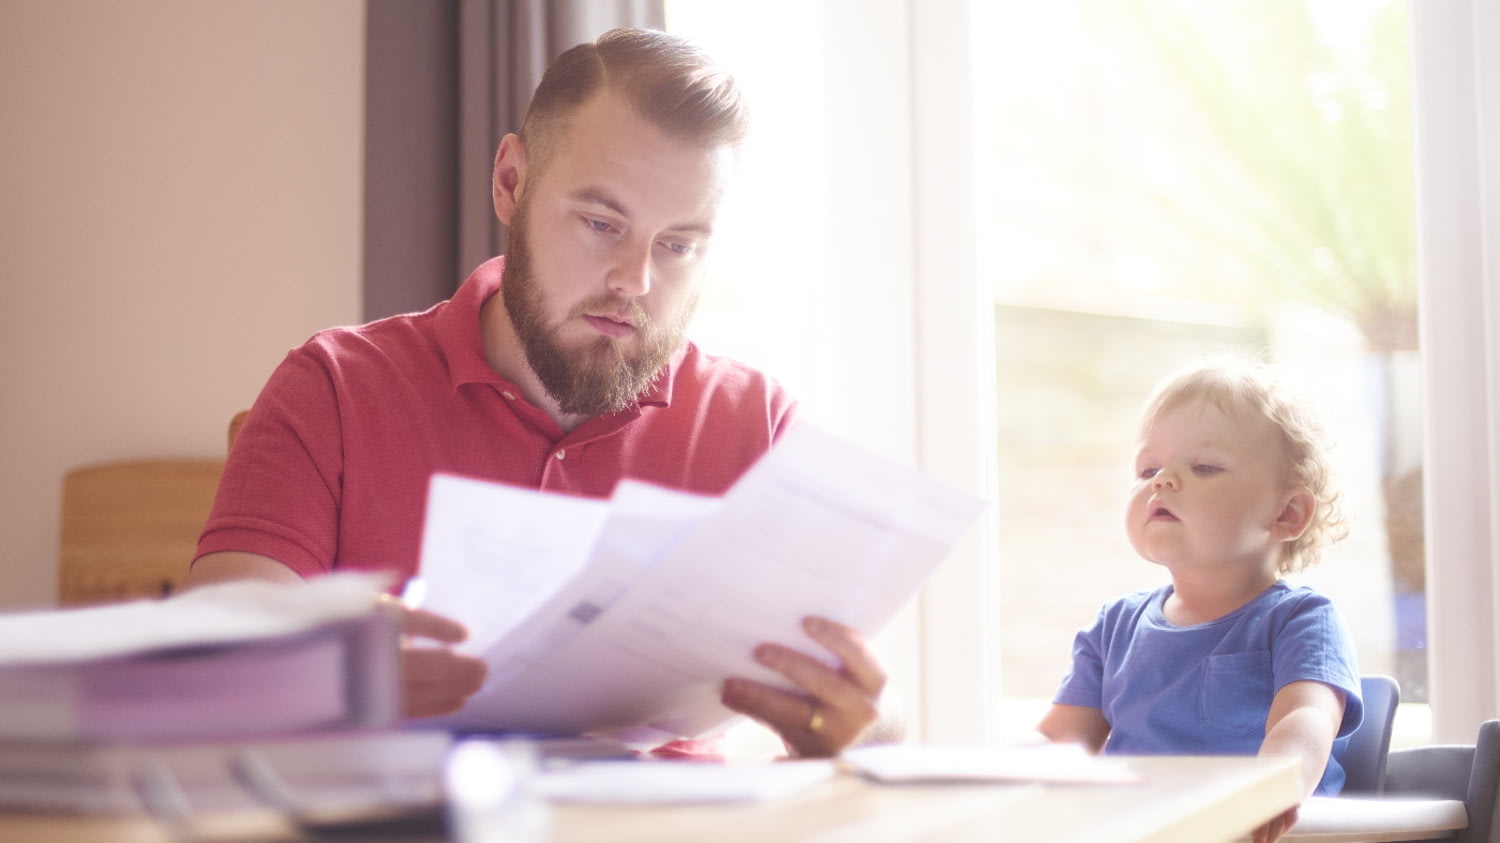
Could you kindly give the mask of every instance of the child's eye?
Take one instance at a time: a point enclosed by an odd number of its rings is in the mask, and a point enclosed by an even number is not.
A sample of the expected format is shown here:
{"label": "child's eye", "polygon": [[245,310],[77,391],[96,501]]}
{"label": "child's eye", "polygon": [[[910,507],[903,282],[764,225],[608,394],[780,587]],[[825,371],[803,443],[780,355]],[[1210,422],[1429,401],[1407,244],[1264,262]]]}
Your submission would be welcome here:
{"label": "child's eye", "polygon": [[1202,476],[1206,476],[1218,473],[1223,469],[1213,465],[1201,464],[1197,464],[1193,466],[1193,473]]}
{"label": "child's eye", "polygon": [[1139,470],[1137,477],[1140,479],[1149,479],[1155,476],[1155,474],[1159,472],[1159,468],[1150,467]]}

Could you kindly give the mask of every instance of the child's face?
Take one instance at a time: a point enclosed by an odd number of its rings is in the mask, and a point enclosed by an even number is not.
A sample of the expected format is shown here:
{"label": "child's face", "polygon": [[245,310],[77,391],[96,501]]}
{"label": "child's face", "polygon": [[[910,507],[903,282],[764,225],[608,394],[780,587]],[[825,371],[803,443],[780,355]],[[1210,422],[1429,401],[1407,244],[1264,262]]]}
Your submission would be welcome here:
{"label": "child's face", "polygon": [[1274,574],[1279,535],[1275,526],[1287,503],[1290,488],[1285,479],[1285,458],[1282,445],[1269,422],[1231,417],[1209,402],[1192,401],[1158,416],[1144,428],[1135,466],[1136,474],[1126,511],[1127,532],[1132,545],[1142,557],[1175,570],[1180,566],[1255,566]]}

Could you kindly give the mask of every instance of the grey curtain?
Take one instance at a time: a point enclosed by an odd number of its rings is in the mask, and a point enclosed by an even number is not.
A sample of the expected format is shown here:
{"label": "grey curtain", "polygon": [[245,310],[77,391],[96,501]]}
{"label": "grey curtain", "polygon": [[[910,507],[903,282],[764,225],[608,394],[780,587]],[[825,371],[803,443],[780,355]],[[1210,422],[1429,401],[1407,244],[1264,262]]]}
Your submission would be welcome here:
{"label": "grey curtain", "polygon": [[664,0],[367,0],[365,183],[363,240],[364,316],[369,319],[421,309],[448,297],[473,267],[504,250],[504,232],[493,212],[489,186],[493,156],[503,135],[518,129],[532,93],[549,61],[560,52],[618,26],[664,28]]}

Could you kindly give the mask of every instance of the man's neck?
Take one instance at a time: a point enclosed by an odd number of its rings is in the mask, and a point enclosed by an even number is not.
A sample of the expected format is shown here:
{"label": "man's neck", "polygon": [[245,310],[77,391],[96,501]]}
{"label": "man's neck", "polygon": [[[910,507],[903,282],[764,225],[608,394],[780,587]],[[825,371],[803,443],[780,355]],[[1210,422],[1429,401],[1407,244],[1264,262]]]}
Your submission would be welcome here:
{"label": "man's neck", "polygon": [[588,415],[564,413],[557,402],[547,391],[526,360],[524,351],[504,305],[502,294],[496,293],[483,304],[480,314],[481,328],[487,363],[496,373],[515,384],[524,399],[547,414],[564,433],[571,432],[588,419]]}

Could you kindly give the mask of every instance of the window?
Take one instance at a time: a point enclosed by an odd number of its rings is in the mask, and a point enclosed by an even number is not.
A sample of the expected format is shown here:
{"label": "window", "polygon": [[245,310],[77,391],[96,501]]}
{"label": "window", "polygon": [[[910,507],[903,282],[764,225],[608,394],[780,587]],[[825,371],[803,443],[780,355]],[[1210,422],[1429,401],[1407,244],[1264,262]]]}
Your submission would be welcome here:
{"label": "window", "polygon": [[[757,123],[752,150],[694,336],[708,348],[758,363],[803,397],[804,415],[864,444],[996,499],[996,520],[977,529],[882,644],[922,737],[963,740],[1032,726],[1035,710],[994,700],[1046,700],[1066,666],[1069,638],[1104,601],[1159,574],[1132,554],[1120,528],[1125,469],[1136,412],[1149,386],[1185,355],[1220,349],[1264,349],[1297,367],[1331,425],[1355,532],[1305,578],[1337,599],[1358,638],[1363,669],[1400,675],[1407,700],[1421,696],[1423,628],[1397,564],[1387,523],[1386,501],[1412,501],[1425,428],[1450,451],[1430,467],[1448,501],[1426,519],[1446,574],[1433,680],[1450,684],[1436,704],[1468,706],[1444,740],[1473,738],[1466,718],[1496,706],[1493,538],[1486,409],[1496,366],[1477,352],[1497,301],[1483,296],[1483,232],[1500,237],[1483,210],[1500,168],[1479,138],[1494,119],[1466,32],[1500,45],[1500,17],[1474,2],[1413,6],[1415,42],[1407,40],[1406,3],[1323,0],[1266,3],[1116,2],[766,0],[751,16],[708,0],[670,0],[667,24],[703,40],[750,88]],[[1423,319],[1468,319],[1421,353],[1441,355],[1424,363],[1413,357],[1410,311],[1389,310],[1385,334],[1349,304],[1282,281],[1337,275],[1338,250],[1304,249],[1300,276],[1282,251],[1247,248],[1259,234],[1244,218],[1286,213],[1269,183],[1332,190],[1335,210],[1370,202],[1373,181],[1325,169],[1266,177],[1279,166],[1221,150],[1213,120],[1238,122],[1242,131],[1302,130],[1304,143],[1323,143],[1358,121],[1409,144],[1413,121],[1404,99],[1408,48],[1443,96],[1417,115],[1447,188],[1424,212],[1440,248],[1424,257]],[[1220,114],[1162,60],[1182,27],[1201,28],[1213,49],[1183,52],[1178,62],[1223,61],[1231,80],[1253,91],[1244,107]],[[1397,172],[1380,189],[1408,204],[1352,240],[1391,246],[1414,262],[1411,152],[1363,168]],[[1256,42],[1271,26],[1300,26],[1306,55]],[[1301,124],[1289,116],[1293,96],[1265,86],[1267,74],[1300,82]],[[1412,306],[1411,268],[1382,275],[1401,281],[1402,308]],[[1372,356],[1373,337],[1399,339]]]}
{"label": "window", "polygon": [[1292,374],[1327,426],[1351,532],[1300,579],[1332,596],[1352,630],[1364,671],[1397,675],[1406,701],[1426,701],[1423,537],[1421,513],[1421,402],[1407,23],[1402,3],[1317,0],[1206,4],[1168,0],[1138,4],[1078,1],[975,3],[976,89],[984,277],[994,280],[999,410],[999,604],[1002,689],[1006,698],[1047,699],[1059,680],[1073,635],[1112,596],[1166,582],[1165,572],[1138,559],[1126,543],[1121,522],[1138,410],[1156,379],[1207,353],[1265,356]]}

